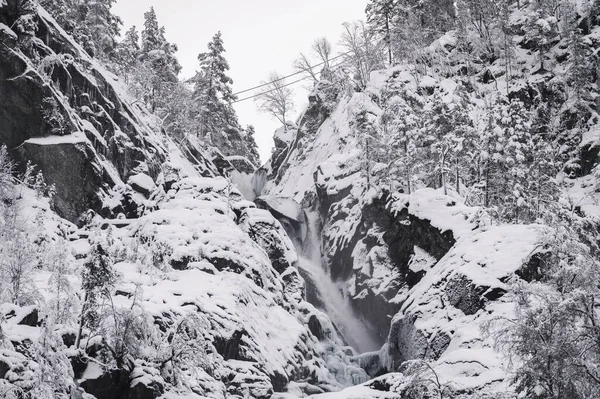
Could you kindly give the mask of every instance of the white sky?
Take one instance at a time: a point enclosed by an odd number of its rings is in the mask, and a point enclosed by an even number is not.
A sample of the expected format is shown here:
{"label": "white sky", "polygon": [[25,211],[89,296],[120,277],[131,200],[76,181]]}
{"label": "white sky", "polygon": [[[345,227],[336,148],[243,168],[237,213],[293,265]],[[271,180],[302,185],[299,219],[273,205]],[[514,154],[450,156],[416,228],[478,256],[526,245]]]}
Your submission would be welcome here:
{"label": "white sky", "polygon": [[[301,51],[308,52],[314,39],[324,36],[329,38],[332,43],[337,44],[342,31],[342,22],[363,19],[366,0],[154,0],[118,0],[113,11],[124,20],[124,31],[135,24],[140,31],[143,26],[143,14],[153,5],[160,24],[165,26],[167,39],[180,47],[177,56],[183,68],[182,77],[192,77],[197,67],[197,55],[206,50],[207,44],[219,29],[223,35],[227,59],[230,65],[230,75],[234,81],[233,90],[237,92],[257,85],[266,80],[270,72],[275,71],[285,76],[293,72],[293,61]],[[257,111],[253,100],[235,104],[241,125],[253,124],[257,130],[256,138],[263,163],[270,156],[273,132],[280,124]],[[300,83],[292,86],[296,91],[296,112],[293,119],[306,102],[306,92]],[[252,92],[239,95],[244,97]]]}

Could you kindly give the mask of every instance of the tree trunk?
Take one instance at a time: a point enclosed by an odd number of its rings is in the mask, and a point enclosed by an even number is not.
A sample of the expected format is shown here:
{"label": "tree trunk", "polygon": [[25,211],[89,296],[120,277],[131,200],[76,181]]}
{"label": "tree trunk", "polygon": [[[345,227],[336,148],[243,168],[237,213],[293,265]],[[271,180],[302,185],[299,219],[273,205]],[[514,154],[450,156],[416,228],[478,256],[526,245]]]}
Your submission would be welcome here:
{"label": "tree trunk", "polygon": [[88,293],[86,293],[84,299],[84,301],[82,307],[81,315],[80,315],[78,331],[75,344],[76,349],[78,349],[80,344],[82,333],[84,321],[85,313],[87,310],[87,304],[89,297],[88,298]]}
{"label": "tree trunk", "polygon": [[385,19],[386,23],[386,29],[387,41],[388,51],[389,65],[391,66],[393,61],[391,45],[391,33],[389,17],[389,13],[386,13]]}
{"label": "tree trunk", "polygon": [[456,185],[456,190],[457,194],[460,194],[460,182],[459,184],[460,179],[459,164],[457,159],[456,163],[455,167],[456,167],[455,171]]}
{"label": "tree trunk", "polygon": [[484,205],[486,208],[489,207],[489,173],[490,165],[488,160],[486,167],[485,178],[485,188]]}

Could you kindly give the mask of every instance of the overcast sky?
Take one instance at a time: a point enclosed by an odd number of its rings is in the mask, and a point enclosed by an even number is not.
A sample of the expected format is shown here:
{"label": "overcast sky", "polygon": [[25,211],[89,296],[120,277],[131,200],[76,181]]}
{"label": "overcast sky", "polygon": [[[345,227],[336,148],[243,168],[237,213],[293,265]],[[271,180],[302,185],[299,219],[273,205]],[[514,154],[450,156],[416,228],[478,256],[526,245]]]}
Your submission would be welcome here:
{"label": "overcast sky", "polygon": [[[326,36],[336,45],[342,32],[342,22],[363,19],[366,0],[167,0],[118,0],[113,10],[124,20],[124,30],[135,24],[140,30],[143,25],[143,14],[151,5],[155,8],[160,24],[165,26],[167,39],[179,47],[178,58],[183,67],[183,77],[192,77],[197,67],[197,55],[205,51],[207,44],[218,30],[222,32],[226,51],[225,55],[230,65],[230,75],[234,81],[233,90],[237,92],[261,84],[273,70],[284,76],[294,72],[292,63],[300,51],[308,51],[315,38]],[[241,125],[253,124],[257,131],[257,140],[263,162],[269,157],[272,145],[272,135],[278,124],[265,115],[258,113],[253,100],[235,104]],[[306,93],[301,83],[293,86],[297,92],[297,113],[305,103]]]}

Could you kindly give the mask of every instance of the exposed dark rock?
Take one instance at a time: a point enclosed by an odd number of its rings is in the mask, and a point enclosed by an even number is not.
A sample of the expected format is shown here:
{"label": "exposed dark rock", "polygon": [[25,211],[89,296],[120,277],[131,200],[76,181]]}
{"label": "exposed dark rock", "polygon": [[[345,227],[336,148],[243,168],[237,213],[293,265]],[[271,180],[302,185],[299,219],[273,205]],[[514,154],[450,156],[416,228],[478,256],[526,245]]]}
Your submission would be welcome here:
{"label": "exposed dark rock", "polygon": [[82,382],[81,385],[85,390],[88,393],[99,399],[129,398],[130,384],[130,372],[126,370],[119,369],[106,371],[96,379],[88,379]]}
{"label": "exposed dark rock", "polygon": [[[391,318],[394,314],[398,312],[400,305],[392,302],[384,294],[376,295],[372,290],[365,286],[361,286],[357,289],[360,290],[360,296],[351,298],[353,307],[358,313],[364,317],[374,326],[373,331],[374,335],[378,338],[378,344],[383,345],[388,335]],[[398,291],[392,288],[389,293],[391,294]]]}
{"label": "exposed dark rock", "polygon": [[178,270],[186,270],[189,268],[189,264],[197,260],[188,256],[184,256],[178,259],[171,259],[170,264],[173,269]]}
{"label": "exposed dark rock", "polygon": [[24,325],[32,327],[35,327],[39,325],[39,313],[37,308],[35,308],[31,307],[18,323],[20,325]]}
{"label": "exposed dark rock", "polygon": [[74,332],[63,332],[61,336],[63,343],[66,347],[70,347],[74,345],[75,345],[76,339],[76,333]]}
{"label": "exposed dark rock", "polygon": [[[90,208],[103,214],[101,196],[116,184],[115,180],[104,168],[102,160],[106,159],[113,164],[121,180],[126,181],[137,166],[143,163],[152,179],[157,177],[167,152],[148,137],[131,108],[120,100],[113,87],[102,74],[92,66],[87,55],[79,52],[51,21],[34,14],[38,27],[36,34],[38,40],[33,40],[31,48],[21,46],[18,51],[14,51],[20,43],[3,30],[0,42],[0,106],[0,143],[19,150],[13,154],[23,167],[28,160],[39,166],[49,184],[56,186],[55,207],[59,214],[73,222],[77,222],[80,214]],[[10,5],[0,8],[0,21],[6,21],[10,27],[24,10]],[[30,63],[45,57],[53,57],[52,68],[44,73],[29,67]],[[67,135],[75,132],[83,133],[81,139],[54,140],[54,136]],[[39,137],[50,137],[43,144],[26,140]]]}
{"label": "exposed dark rock", "polygon": [[444,352],[448,347],[451,341],[451,336],[445,333],[438,333],[431,341],[429,348],[430,352],[428,356],[434,359],[438,359]]}
{"label": "exposed dark rock", "polygon": [[374,378],[384,374],[388,372],[388,371],[383,364],[381,357],[380,352],[369,352],[356,356],[359,366],[364,369],[370,377]]}
{"label": "exposed dark rock", "polygon": [[319,339],[320,341],[325,339],[326,337],[320,322],[316,315],[311,315],[309,319],[308,324],[309,329],[313,335]]}
{"label": "exposed dark rock", "polygon": [[0,360],[0,379],[3,379],[11,368],[9,363],[1,359]]}
{"label": "exposed dark rock", "polygon": [[145,383],[134,379],[131,383],[131,388],[128,393],[128,399],[154,399],[160,397],[164,392],[164,387],[156,381],[152,381],[152,383],[148,385]]}
{"label": "exposed dark rock", "polygon": [[[284,240],[286,234],[276,221],[269,222],[265,218],[255,217],[253,215],[260,215],[259,211],[253,208],[249,208],[241,212],[238,222],[244,226],[245,230],[251,238],[265,250],[275,270],[281,274],[291,266],[294,266],[288,258],[288,254],[293,248],[288,248]],[[272,216],[276,216],[277,212]]]}
{"label": "exposed dark rock", "polygon": [[93,161],[95,157],[93,150],[89,144],[85,142],[76,143],[38,144],[27,142],[20,149],[22,159],[28,159],[41,169],[48,184],[54,185],[56,192],[54,199],[54,206],[59,215],[73,222],[77,222],[82,213],[90,209],[100,209],[103,204],[98,194],[99,187],[105,186],[104,174],[101,167]]}
{"label": "exposed dark rock", "polygon": [[270,376],[271,383],[275,392],[283,392],[287,385],[288,385],[289,381],[288,377],[287,377],[276,371]]}
{"label": "exposed dark rock", "polygon": [[472,315],[476,313],[485,306],[482,295],[489,287],[479,287],[474,285],[472,281],[471,281],[463,275],[455,275],[447,284],[445,288],[445,292],[451,305],[459,309],[467,315]]}
{"label": "exposed dark rock", "polygon": [[391,388],[391,384],[388,381],[384,380],[376,380],[367,385],[371,388],[378,391],[386,392],[390,392]]}
{"label": "exposed dark rock", "polygon": [[143,195],[147,198],[149,198],[151,194],[153,189],[153,185],[145,184],[142,183],[142,179],[148,179],[151,181],[150,177],[144,174],[140,174],[131,177],[128,182],[132,189],[137,192]]}
{"label": "exposed dark rock", "polygon": [[587,175],[591,173],[594,167],[600,163],[600,146],[595,144],[586,144],[581,150],[581,175]]}
{"label": "exposed dark rock", "polygon": [[215,337],[213,344],[218,353],[226,360],[232,359],[237,360],[246,360],[243,355],[242,348],[243,339],[247,334],[245,330],[235,330],[230,338],[220,337]]}
{"label": "exposed dark rock", "polygon": [[[430,221],[417,218],[408,212],[408,204],[398,212],[391,211],[388,196],[384,194],[363,208],[361,224],[352,237],[347,240],[344,246],[336,249],[334,256],[326,258],[330,265],[333,278],[341,278],[347,280],[354,272],[352,268],[354,262],[352,254],[358,243],[363,239],[368,251],[376,246],[384,244],[388,247],[388,255],[393,267],[399,274],[399,278],[387,287],[386,291],[375,294],[369,286],[368,276],[355,275],[356,286],[355,291],[357,295],[352,299],[353,305],[360,315],[371,324],[378,333],[382,344],[389,332],[391,318],[398,312],[401,304],[390,301],[397,294],[399,289],[404,286],[409,288],[417,284],[424,275],[424,271],[413,272],[409,267],[409,262],[414,253],[415,246],[421,248],[439,261],[454,245],[455,241],[452,231],[442,232],[431,225]],[[368,232],[372,229],[385,232],[382,236],[383,243],[367,239]],[[326,242],[325,247],[332,246]]]}
{"label": "exposed dark rock", "polygon": [[549,253],[541,252],[537,252],[531,256],[525,264],[515,272],[516,275],[527,282],[538,281],[542,278],[544,272],[543,268],[548,259],[552,255]]}
{"label": "exposed dark rock", "polygon": [[429,351],[429,343],[427,337],[415,326],[416,316],[408,316],[394,320],[391,327],[388,340],[389,346],[389,353],[392,363],[392,371],[395,371],[404,361],[412,359],[424,359]]}
{"label": "exposed dark rock", "polygon": [[88,363],[87,359],[86,359],[79,353],[75,354],[77,355],[69,356],[70,363],[74,373],[74,376],[76,379],[81,378],[87,367]]}
{"label": "exposed dark rock", "polygon": [[283,281],[285,285],[284,291],[288,296],[296,298],[298,300],[305,300],[305,293],[306,289],[305,280],[301,276],[299,270],[294,267],[291,267],[284,272],[281,276]]}

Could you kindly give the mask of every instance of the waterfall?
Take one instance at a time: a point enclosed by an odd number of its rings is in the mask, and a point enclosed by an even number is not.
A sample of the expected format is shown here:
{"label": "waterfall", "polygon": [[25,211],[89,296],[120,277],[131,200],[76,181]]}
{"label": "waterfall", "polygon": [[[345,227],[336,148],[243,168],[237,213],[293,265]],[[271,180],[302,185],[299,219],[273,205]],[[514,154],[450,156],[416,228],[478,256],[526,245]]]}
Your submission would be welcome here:
{"label": "waterfall", "polygon": [[380,346],[367,326],[354,312],[344,285],[333,281],[330,274],[323,264],[320,243],[316,221],[318,216],[311,212],[307,212],[308,226],[308,237],[297,250],[300,254],[299,268],[308,279],[307,284],[313,284],[312,288],[318,296],[318,300],[314,304],[326,313],[337,328],[347,343],[360,353],[379,350]]}
{"label": "waterfall", "polygon": [[[380,346],[375,334],[354,311],[344,283],[333,281],[330,273],[322,261],[320,233],[317,213],[305,209],[291,198],[278,196],[267,196],[254,199],[257,206],[270,211],[281,223],[294,245],[300,257],[298,265],[301,274],[306,281],[307,290],[306,297],[309,302],[326,313],[346,342],[360,353],[379,350]],[[262,177],[256,174],[252,182],[257,184],[260,189]]]}

